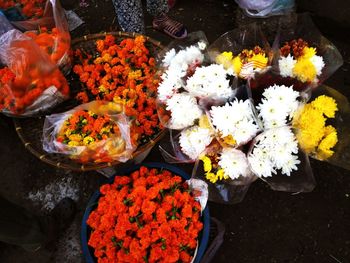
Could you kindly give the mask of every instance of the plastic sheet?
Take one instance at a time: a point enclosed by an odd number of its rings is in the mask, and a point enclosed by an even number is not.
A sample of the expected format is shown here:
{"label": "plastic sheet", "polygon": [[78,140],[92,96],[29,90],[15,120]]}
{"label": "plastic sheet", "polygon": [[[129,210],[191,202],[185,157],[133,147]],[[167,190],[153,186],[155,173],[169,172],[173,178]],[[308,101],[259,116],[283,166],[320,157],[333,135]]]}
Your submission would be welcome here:
{"label": "plastic sheet", "polygon": [[[70,158],[78,161],[84,163],[92,162],[99,163],[116,161],[125,162],[130,159],[135,148],[131,143],[129,127],[129,121],[123,113],[123,109],[122,105],[116,104],[111,102],[93,101],[92,102],[80,105],[73,109],[67,112],[51,115],[46,117],[43,129],[43,149],[50,153],[58,153],[68,155]],[[74,141],[74,139],[69,136],[81,136],[80,134],[76,134],[74,130],[66,131],[64,130],[67,120],[75,113],[82,110],[90,112],[93,116],[94,119],[102,116],[110,118],[110,121],[108,125],[117,125],[118,129],[118,134],[113,127],[113,132],[106,138],[100,138],[100,140],[93,141],[89,138],[92,142],[85,142],[89,136],[85,136],[83,145],[66,144],[65,141],[58,141],[58,135],[64,131],[67,136]],[[80,129],[83,133],[84,120],[80,120],[78,129]],[[104,124],[101,130],[106,128]],[[85,134],[93,131],[88,130]],[[95,123],[94,125],[99,125]]]}
{"label": "plastic sheet", "polygon": [[294,0],[257,0],[259,1],[253,0],[235,0],[238,5],[243,9],[248,16],[261,18],[278,15],[282,15],[287,13],[293,11],[295,2]]}

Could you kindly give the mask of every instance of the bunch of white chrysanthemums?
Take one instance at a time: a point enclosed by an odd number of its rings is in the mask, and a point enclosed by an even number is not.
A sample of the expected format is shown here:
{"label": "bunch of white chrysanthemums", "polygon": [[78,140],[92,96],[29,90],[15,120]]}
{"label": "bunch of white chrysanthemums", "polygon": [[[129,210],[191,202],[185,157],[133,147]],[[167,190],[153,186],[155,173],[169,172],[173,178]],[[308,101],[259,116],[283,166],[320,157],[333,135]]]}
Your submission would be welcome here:
{"label": "bunch of white chrysanthemums", "polygon": [[193,45],[177,52],[173,49],[167,52],[163,61],[163,65],[166,69],[161,77],[161,81],[158,88],[158,100],[170,114],[170,121],[164,125],[172,129],[182,129],[194,125],[195,121],[199,119],[204,113],[199,106],[199,101],[204,100],[227,100],[235,94],[230,84],[229,76],[233,76],[232,70],[226,70],[222,65],[214,64],[203,66],[204,58],[203,51],[206,47],[205,43],[200,42],[196,45]]}

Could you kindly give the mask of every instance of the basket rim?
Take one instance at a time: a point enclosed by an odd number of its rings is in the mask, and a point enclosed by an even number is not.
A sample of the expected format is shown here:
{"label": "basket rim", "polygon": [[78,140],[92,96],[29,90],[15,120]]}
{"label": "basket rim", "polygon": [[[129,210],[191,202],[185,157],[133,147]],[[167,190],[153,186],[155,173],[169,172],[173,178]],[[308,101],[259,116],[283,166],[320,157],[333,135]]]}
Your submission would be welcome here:
{"label": "basket rim", "polygon": [[[123,162],[116,161],[105,163],[88,164],[83,164],[75,166],[64,163],[53,161],[50,157],[50,153],[45,153],[43,149],[42,152],[33,146],[32,142],[26,140],[20,120],[16,118],[13,118],[13,122],[17,133],[25,148],[31,152],[35,156],[44,162],[55,167],[63,169],[77,172],[81,172],[92,171],[106,168],[115,166]],[[100,39],[108,35],[112,35],[118,37],[125,37],[134,38],[137,36],[144,36],[147,42],[148,41],[161,49],[165,49],[161,42],[154,39],[148,36],[136,33],[132,33],[119,31],[114,32],[106,32],[86,35],[73,39],[71,43],[71,46],[74,50],[74,46],[82,42],[95,40]],[[130,160],[136,157],[145,151],[146,149],[151,148],[164,136],[167,130],[164,127],[162,130],[158,132],[156,136],[147,143],[136,149],[132,154]]]}

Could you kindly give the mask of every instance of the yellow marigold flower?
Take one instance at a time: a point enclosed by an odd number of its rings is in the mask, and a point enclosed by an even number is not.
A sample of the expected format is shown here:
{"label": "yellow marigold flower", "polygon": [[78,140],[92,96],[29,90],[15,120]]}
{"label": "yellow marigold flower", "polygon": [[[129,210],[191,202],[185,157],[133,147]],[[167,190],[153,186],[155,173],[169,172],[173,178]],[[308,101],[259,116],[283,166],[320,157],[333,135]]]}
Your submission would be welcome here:
{"label": "yellow marigold flower", "polygon": [[67,128],[66,132],[65,130],[65,134],[68,138],[71,134],[72,130],[69,128]]}
{"label": "yellow marigold flower", "polygon": [[307,59],[302,58],[298,59],[293,69],[293,73],[300,81],[305,82],[311,82],[315,80],[317,73],[316,69],[313,63],[308,59]]}
{"label": "yellow marigold flower", "polygon": [[220,54],[216,57],[216,63],[221,64],[223,65],[225,69],[228,69],[232,67],[232,60],[233,56],[232,52],[224,52]]}
{"label": "yellow marigold flower", "polygon": [[231,135],[229,135],[223,138],[224,142],[225,143],[232,146],[236,145],[237,143],[233,136]]}
{"label": "yellow marigold flower", "polygon": [[112,56],[108,53],[106,53],[102,56],[102,60],[105,62],[110,62],[112,60]]}
{"label": "yellow marigold flower", "polygon": [[333,148],[336,144],[338,142],[337,133],[338,132],[334,131],[327,135],[320,143],[318,147],[317,156],[320,160],[324,160],[329,158],[330,157],[334,154],[334,151],[330,149]]}
{"label": "yellow marigold flower", "polygon": [[200,158],[203,162],[203,167],[205,172],[210,172],[212,170],[212,166],[210,158],[206,156],[204,156]]}
{"label": "yellow marigold flower", "polygon": [[240,72],[242,67],[242,62],[239,56],[235,56],[237,57],[233,58],[232,63],[234,72],[235,72],[238,76]]}
{"label": "yellow marigold flower", "polygon": [[103,84],[98,87],[99,91],[104,93],[105,92],[108,90],[106,88]]}
{"label": "yellow marigold flower", "polygon": [[128,78],[133,79],[140,79],[138,78],[142,77],[142,72],[141,70],[138,70],[134,71],[130,71],[128,75]]}
{"label": "yellow marigold flower", "polygon": [[103,61],[102,57],[98,57],[94,60],[94,64],[99,64],[103,63]]}
{"label": "yellow marigold flower", "polygon": [[80,143],[75,141],[70,141],[69,143],[68,141],[68,146],[80,146]]}
{"label": "yellow marigold flower", "polygon": [[83,143],[84,145],[88,145],[96,140],[93,139],[95,138],[90,137],[92,136],[88,136],[84,138]]}
{"label": "yellow marigold flower", "polygon": [[206,179],[210,181],[212,183],[216,183],[218,179],[216,175],[213,173],[206,173]]}
{"label": "yellow marigold flower", "polygon": [[82,140],[82,136],[78,134],[72,134],[69,136],[69,140],[72,141],[77,142],[81,142]]}
{"label": "yellow marigold flower", "polygon": [[334,118],[335,116],[335,112],[338,110],[336,100],[331,97],[324,95],[322,95],[318,97],[313,101],[312,100],[311,105],[316,109],[327,116],[329,118]]}
{"label": "yellow marigold flower", "polygon": [[303,56],[301,56],[305,59],[309,59],[315,55],[316,55],[316,48],[312,47],[304,47],[303,52]]}
{"label": "yellow marigold flower", "polygon": [[248,60],[251,61],[254,63],[254,67],[257,68],[262,69],[266,67],[268,62],[268,58],[262,53],[258,53],[260,54],[255,54]]}

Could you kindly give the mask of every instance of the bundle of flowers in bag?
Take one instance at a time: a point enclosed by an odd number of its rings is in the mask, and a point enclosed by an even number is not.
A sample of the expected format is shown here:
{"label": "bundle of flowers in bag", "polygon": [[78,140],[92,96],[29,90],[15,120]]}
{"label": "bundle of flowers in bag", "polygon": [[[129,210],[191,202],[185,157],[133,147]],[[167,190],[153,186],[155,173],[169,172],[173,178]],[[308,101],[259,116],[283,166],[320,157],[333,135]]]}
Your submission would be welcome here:
{"label": "bundle of flowers in bag", "polygon": [[280,52],[281,56],[278,61],[278,63],[281,77],[288,77],[295,78],[302,82],[314,83],[318,83],[318,77],[321,76],[325,64],[322,56],[316,54],[319,53],[316,47],[310,47],[308,43],[302,39],[298,39],[287,42],[280,48]]}
{"label": "bundle of flowers in bag", "polygon": [[241,78],[246,79],[253,77],[256,72],[260,72],[268,67],[268,58],[264,50],[260,46],[256,46],[252,49],[245,49],[235,56],[230,50],[229,52],[225,51],[220,54],[216,57],[216,62],[223,65],[227,69],[232,68],[236,76]]}
{"label": "bundle of flowers in bag", "polygon": [[187,183],[179,176],[167,170],[143,167],[127,176],[116,176],[112,184],[103,185],[100,189],[101,195],[97,207],[89,216],[87,223],[92,229],[88,243],[94,250],[94,254],[98,262],[192,262],[197,248],[199,235],[203,227],[201,220],[201,205],[195,198],[192,190]]}
{"label": "bundle of flowers in bag", "polygon": [[64,76],[59,70],[40,49],[32,40],[16,30],[11,30],[0,37],[0,59],[6,66],[1,69],[0,100],[0,110],[4,113],[9,115],[24,116],[30,116],[39,114],[50,109],[65,99],[69,97],[69,86]]}
{"label": "bundle of flowers in bag", "polygon": [[130,129],[132,142],[136,145],[144,145],[157,135],[162,130],[156,111],[156,92],[158,82],[156,76],[155,60],[146,46],[146,40],[144,36],[137,36],[135,39],[127,38],[118,43],[115,37],[111,35],[106,35],[105,39],[96,41],[96,52],[98,53],[93,56],[79,49],[75,51],[77,62],[73,69],[86,89],[77,95],[77,99],[83,102],[87,102],[94,99],[99,100],[112,101],[123,104],[125,109],[124,112],[132,121]]}
{"label": "bundle of flowers in bag", "polygon": [[94,101],[89,103],[81,105],[65,113],[55,114],[46,117],[43,130],[43,149],[50,153],[59,153],[67,155],[72,159],[82,163],[103,163],[115,161],[127,161],[131,156],[134,148],[130,140],[129,124],[128,120],[123,113],[123,106],[110,102]]}

